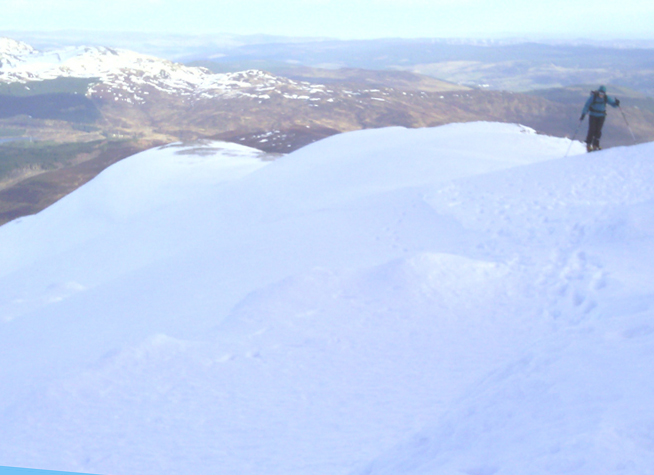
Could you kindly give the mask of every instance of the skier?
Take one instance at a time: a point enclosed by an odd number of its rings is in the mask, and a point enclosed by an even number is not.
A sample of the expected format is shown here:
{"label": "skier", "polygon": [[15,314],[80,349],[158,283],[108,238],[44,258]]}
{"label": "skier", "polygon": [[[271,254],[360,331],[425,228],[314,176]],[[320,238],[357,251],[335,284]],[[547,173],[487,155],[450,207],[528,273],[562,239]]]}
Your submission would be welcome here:
{"label": "skier", "polygon": [[619,107],[620,103],[619,99],[610,97],[606,93],[606,87],[602,85],[595,91],[591,91],[591,95],[586,102],[581,115],[580,122],[584,119],[587,113],[589,116],[589,126],[587,138],[586,137],[587,151],[589,152],[601,149],[600,144],[600,140],[602,133],[602,129],[606,115],[606,103],[614,107]]}

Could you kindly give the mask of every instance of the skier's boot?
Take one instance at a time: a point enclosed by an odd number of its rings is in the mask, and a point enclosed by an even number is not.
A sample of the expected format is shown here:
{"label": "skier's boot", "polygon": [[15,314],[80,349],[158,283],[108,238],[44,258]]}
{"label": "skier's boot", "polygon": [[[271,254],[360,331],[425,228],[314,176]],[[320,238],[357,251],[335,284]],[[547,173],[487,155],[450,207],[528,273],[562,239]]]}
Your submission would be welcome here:
{"label": "skier's boot", "polygon": [[591,144],[587,144],[587,152],[589,153],[593,151],[593,148]]}

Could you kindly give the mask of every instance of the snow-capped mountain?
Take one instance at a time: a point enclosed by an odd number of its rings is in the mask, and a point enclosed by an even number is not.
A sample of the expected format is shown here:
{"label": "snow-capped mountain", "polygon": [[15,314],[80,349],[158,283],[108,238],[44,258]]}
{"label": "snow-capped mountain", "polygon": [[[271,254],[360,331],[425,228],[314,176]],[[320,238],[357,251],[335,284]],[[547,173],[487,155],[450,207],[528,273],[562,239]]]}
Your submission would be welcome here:
{"label": "snow-capped mountain", "polygon": [[29,45],[25,43],[8,38],[0,37],[0,59],[5,55],[10,56],[8,55],[17,56],[22,55],[26,55],[30,54],[34,52],[34,48]]}
{"label": "snow-capped mountain", "polygon": [[123,160],[42,213],[0,226],[0,465],[112,474],[337,475],[360,474],[437,474],[496,475],[569,473],[595,475],[648,473],[654,465],[654,323],[654,219],[654,146],[649,144],[585,154],[581,143],[539,135],[516,124],[470,123],[423,129],[384,128],[337,135],[275,160],[255,150],[229,143],[170,144]]}
{"label": "snow-capped mountain", "polygon": [[15,82],[24,83],[62,78],[86,78],[95,80],[88,90],[88,95],[107,94],[107,90],[114,91],[114,100],[139,103],[145,102],[152,88],[164,93],[203,99],[218,97],[235,97],[239,96],[268,99],[275,94],[280,94],[289,99],[322,99],[328,94],[324,86],[312,86],[281,78],[260,71],[252,70],[238,73],[214,74],[204,68],[188,67],[181,64],[127,50],[102,47],[71,47],[49,51],[37,51],[27,44],[4,38],[0,44],[0,82],[10,83]]}
{"label": "snow-capped mountain", "polygon": [[[102,47],[70,47],[54,50],[38,51],[23,43],[6,39],[1,42],[4,53],[0,53],[0,83],[11,83],[13,92],[23,87],[27,90],[51,92],[50,87],[66,89],[71,83],[76,85],[75,93],[85,95],[91,102],[84,103],[85,117],[101,116],[103,120],[97,126],[107,136],[165,138],[169,141],[213,137],[241,141],[253,146],[270,146],[274,141],[263,142],[257,136],[274,133],[276,146],[268,151],[287,152],[319,138],[343,131],[390,126],[420,127],[479,120],[523,123],[550,135],[567,136],[576,125],[571,117],[579,115],[576,107],[551,101],[536,96],[470,89],[466,87],[408,73],[401,76],[362,71],[337,74],[316,70],[288,78],[256,70],[217,75],[204,68],[191,67],[127,50]],[[57,107],[31,107],[28,112],[15,105],[10,113],[52,120],[67,120],[71,110],[79,110],[79,96],[67,103],[65,99],[57,98]],[[609,114],[604,145],[634,142],[621,117]],[[56,130],[45,133],[28,123],[20,123],[20,128],[28,127],[28,135],[35,137],[77,137],[77,132],[72,133],[55,123]],[[645,127],[635,132],[640,141],[648,136],[649,114],[633,107],[628,113],[646,115],[638,122]],[[58,78],[83,78],[85,81],[61,81],[54,85],[47,81]],[[309,128],[313,129],[311,134],[302,133]]]}
{"label": "snow-capped mountain", "polygon": [[[26,58],[35,53],[35,50],[28,44],[8,38],[0,38],[0,70],[5,69],[10,69],[25,61]],[[2,77],[2,73],[0,73],[0,77]]]}

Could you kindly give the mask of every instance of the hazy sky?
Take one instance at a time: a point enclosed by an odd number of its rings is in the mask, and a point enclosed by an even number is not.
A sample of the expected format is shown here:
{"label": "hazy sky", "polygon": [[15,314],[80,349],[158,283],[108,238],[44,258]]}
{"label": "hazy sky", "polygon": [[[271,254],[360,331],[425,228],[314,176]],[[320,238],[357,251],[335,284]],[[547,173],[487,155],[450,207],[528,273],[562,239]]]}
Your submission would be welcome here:
{"label": "hazy sky", "polygon": [[289,36],[324,36],[347,39],[356,38],[406,37],[486,37],[530,34],[598,39],[631,38],[654,39],[654,1],[648,0],[491,0],[186,0],[3,0],[0,31],[33,30],[86,30],[197,33],[271,34]]}

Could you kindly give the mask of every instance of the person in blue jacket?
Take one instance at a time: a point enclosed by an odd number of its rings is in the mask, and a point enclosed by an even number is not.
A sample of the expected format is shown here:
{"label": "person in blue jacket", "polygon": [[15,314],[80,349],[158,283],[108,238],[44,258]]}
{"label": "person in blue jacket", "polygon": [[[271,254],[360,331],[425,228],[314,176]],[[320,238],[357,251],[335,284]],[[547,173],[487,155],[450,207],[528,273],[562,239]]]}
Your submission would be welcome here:
{"label": "person in blue jacket", "polygon": [[606,94],[606,87],[602,85],[596,91],[592,91],[590,96],[584,106],[580,120],[583,121],[586,115],[589,114],[589,127],[586,141],[588,153],[589,152],[601,149],[600,144],[600,139],[602,134],[602,130],[607,112],[606,111],[607,103],[613,107],[619,107],[620,101],[616,98],[612,98]]}

